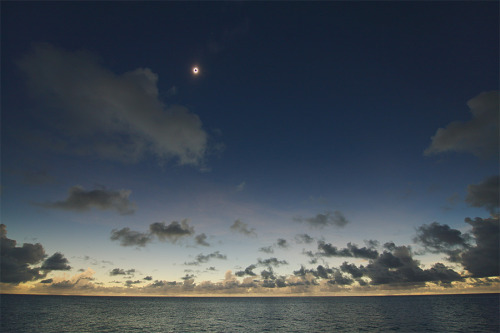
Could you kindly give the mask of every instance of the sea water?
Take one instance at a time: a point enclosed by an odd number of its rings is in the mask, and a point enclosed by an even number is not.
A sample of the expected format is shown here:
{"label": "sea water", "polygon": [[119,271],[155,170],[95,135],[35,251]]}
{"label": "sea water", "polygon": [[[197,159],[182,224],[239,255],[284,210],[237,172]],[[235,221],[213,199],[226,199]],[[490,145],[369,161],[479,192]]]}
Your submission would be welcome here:
{"label": "sea water", "polygon": [[0,331],[5,332],[499,332],[499,294],[476,294],[469,295],[354,297],[262,297],[237,298],[231,297],[204,298],[194,297],[114,297],[66,296],[0,295],[1,318]]}

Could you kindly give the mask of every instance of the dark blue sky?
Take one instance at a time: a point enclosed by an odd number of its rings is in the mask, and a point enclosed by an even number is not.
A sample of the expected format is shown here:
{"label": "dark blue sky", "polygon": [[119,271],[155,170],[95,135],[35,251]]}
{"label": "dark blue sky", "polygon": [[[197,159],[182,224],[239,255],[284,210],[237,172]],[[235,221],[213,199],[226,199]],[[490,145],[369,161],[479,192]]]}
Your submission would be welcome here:
{"label": "dark blue sky", "polygon": [[[119,265],[121,257],[131,256],[146,275],[156,266],[153,259],[144,260],[133,248],[124,248],[109,239],[110,231],[125,228],[145,231],[152,222],[188,220],[198,233],[206,234],[222,253],[235,252],[220,271],[250,265],[260,255],[257,250],[281,238],[291,243],[296,234],[306,233],[342,248],[348,242],[362,244],[367,238],[413,246],[416,227],[436,221],[468,233],[464,217],[489,217],[485,196],[473,205],[469,185],[490,184],[487,179],[498,182],[498,124],[499,12],[498,2],[62,2],[2,2],[2,218],[12,238],[37,238],[46,248],[79,258],[110,250],[109,259]],[[235,250],[229,226],[239,219],[258,234]],[[349,222],[337,228],[314,229],[313,218],[337,212]],[[168,262],[177,267],[170,279],[178,278],[185,257],[197,255],[189,243],[171,250],[177,255]],[[95,250],[80,243],[72,248],[73,230],[97,237]],[[282,254],[294,266],[308,263],[298,244]],[[110,196],[114,193],[134,207],[134,214],[124,214]],[[70,191],[79,185],[83,196],[77,205]],[[218,278],[198,270],[199,281]],[[94,268],[104,281],[107,271]],[[199,66],[200,75],[192,75],[192,66]],[[296,222],[309,220],[312,229]],[[435,260],[425,256],[423,262]]]}

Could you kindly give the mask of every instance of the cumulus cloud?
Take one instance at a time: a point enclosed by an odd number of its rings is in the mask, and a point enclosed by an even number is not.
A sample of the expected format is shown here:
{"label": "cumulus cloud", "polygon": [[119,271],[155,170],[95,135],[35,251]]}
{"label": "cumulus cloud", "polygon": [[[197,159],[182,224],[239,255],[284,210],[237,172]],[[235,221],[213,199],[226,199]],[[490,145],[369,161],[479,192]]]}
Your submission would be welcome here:
{"label": "cumulus cloud", "polygon": [[196,256],[195,261],[185,263],[185,265],[198,265],[202,263],[206,263],[212,259],[219,259],[224,260],[228,259],[226,255],[222,254],[218,251],[214,252],[206,255],[200,254]]}
{"label": "cumulus cloud", "polygon": [[476,244],[476,246],[470,248],[462,254],[462,265],[475,277],[479,277],[500,276],[500,239],[499,234],[500,232],[499,217],[483,219],[478,217],[474,219],[466,218],[465,222],[471,225],[472,229],[471,233],[474,237]]}
{"label": "cumulus cloud", "polygon": [[69,261],[65,258],[63,254],[57,252],[45,260],[41,266],[42,270],[48,270],[46,271],[55,270],[70,270],[71,266],[68,265]]}
{"label": "cumulus cloud", "polygon": [[234,221],[230,228],[233,232],[237,232],[243,234],[247,236],[256,236],[255,229],[253,228],[249,229],[247,224],[246,224],[238,219]]}
{"label": "cumulus cloud", "polygon": [[459,230],[453,229],[446,225],[441,225],[435,222],[429,226],[425,225],[417,229],[417,236],[414,240],[423,245],[427,249],[435,253],[445,253],[450,256],[448,260],[459,263],[474,277],[483,277],[496,276],[500,275],[500,260],[499,256],[500,250],[500,235],[499,217],[495,217],[484,219],[478,217],[474,219],[466,218],[465,222],[472,226],[470,233],[462,234]]}
{"label": "cumulus cloud", "polygon": [[280,260],[274,257],[266,259],[258,259],[258,265],[265,266],[273,266],[277,267],[281,265],[288,265],[288,262],[285,260]]}
{"label": "cumulus cloud", "polygon": [[346,248],[338,249],[337,247],[323,241],[318,241],[318,251],[315,256],[334,257],[351,257],[369,259],[375,259],[378,255],[378,251],[371,248],[364,247],[360,249],[356,244],[348,243]]}
{"label": "cumulus cloud", "polygon": [[122,215],[126,215],[133,214],[135,210],[135,204],[129,201],[129,197],[132,191],[128,190],[122,190],[114,191],[103,188],[86,191],[82,186],[74,186],[69,189],[68,197],[65,200],[42,204],[43,207],[49,208],[78,211],[87,211],[94,207],[101,210],[115,210]]}
{"label": "cumulus cloud", "polygon": [[252,276],[256,276],[256,275],[253,271],[257,266],[253,264],[247,267],[246,267],[244,271],[239,271],[234,274],[239,277],[246,275]]}
{"label": "cumulus cloud", "polygon": [[472,115],[472,119],[465,122],[455,121],[449,124],[444,128],[439,128],[436,133],[431,139],[432,143],[424,152],[425,155],[429,155],[452,151],[457,152],[468,152],[480,157],[498,156],[499,146],[499,111],[499,96],[498,91],[491,91],[482,93],[467,102],[469,108]]}
{"label": "cumulus cloud", "polygon": [[110,276],[125,275],[132,275],[135,273],[135,269],[123,270],[125,269],[118,268],[114,268],[114,269],[110,271]]}
{"label": "cumulus cloud", "polygon": [[132,246],[143,247],[147,244],[153,240],[151,234],[146,233],[142,233],[135,231],[130,230],[130,228],[126,227],[119,230],[115,229],[111,230],[111,240],[115,240],[120,241],[120,245],[125,246]]}
{"label": "cumulus cloud", "polygon": [[304,243],[309,244],[313,242],[314,240],[315,239],[307,234],[300,234],[296,236],[295,239],[297,243]]}
{"label": "cumulus cloud", "polygon": [[47,102],[48,106],[44,111],[45,117],[43,121],[57,130],[61,140],[66,141],[66,148],[78,154],[95,154],[102,158],[126,161],[137,161],[146,153],[153,153],[161,160],[173,158],[180,164],[200,165],[206,155],[208,136],[202,127],[199,117],[182,106],[167,106],[160,100],[157,86],[158,76],[148,68],[140,68],[121,74],[116,74],[101,65],[96,56],[84,51],[72,52],[45,44],[35,44],[32,51],[21,59],[17,64],[27,77],[28,86],[34,95]]}
{"label": "cumulus cloud", "polygon": [[[155,236],[161,241],[169,241],[175,244],[181,237],[194,235],[194,228],[190,226],[186,219],[180,222],[174,221],[167,225],[165,222],[156,222],[149,225],[149,232],[144,232],[132,231],[128,227],[118,230],[114,228],[111,232],[110,240],[120,241],[120,245],[125,246],[130,246],[143,247],[152,241]],[[203,234],[197,236],[196,240],[199,244],[207,237]]]}
{"label": "cumulus cloud", "polygon": [[286,239],[281,238],[280,237],[277,241],[276,245],[280,248],[288,248],[289,245]]}
{"label": "cumulus cloud", "polygon": [[[68,260],[60,253],[56,253],[44,261],[46,257],[45,251],[42,245],[38,243],[36,244],[24,243],[22,247],[18,247],[16,241],[8,238],[5,224],[0,224],[0,282],[15,284],[41,279],[46,277],[47,273],[54,270],[68,270],[71,268],[68,264]],[[35,266],[42,264],[40,267]]]}
{"label": "cumulus cloud", "polygon": [[323,214],[317,214],[316,216],[308,218],[299,217],[295,217],[294,220],[298,222],[304,222],[308,223],[311,227],[318,228],[322,228],[330,225],[338,227],[343,227],[349,223],[349,222],[345,217],[342,212],[337,210],[333,212],[326,212]]}
{"label": "cumulus cloud", "polygon": [[207,237],[204,233],[197,235],[195,238],[196,243],[203,246],[210,246],[210,244],[206,241]]}
{"label": "cumulus cloud", "polygon": [[500,176],[496,175],[485,179],[484,181],[478,184],[474,184],[468,185],[467,190],[468,194],[465,200],[470,206],[477,207],[483,207],[487,209],[491,215],[499,214],[500,194],[499,196],[500,183]]}
{"label": "cumulus cloud", "polygon": [[428,250],[435,253],[447,253],[452,254],[456,250],[468,247],[469,235],[467,234],[462,234],[461,231],[451,228],[447,225],[442,225],[436,222],[434,222],[429,225],[425,224],[417,228],[417,234],[414,240],[415,242],[423,245]]}
{"label": "cumulus cloud", "polygon": [[274,250],[272,246],[266,246],[268,247],[263,247],[259,248],[259,251],[265,253],[269,254],[274,253]]}
{"label": "cumulus cloud", "polygon": [[143,279],[147,281],[151,281],[153,279],[152,276],[147,276],[143,278]]}
{"label": "cumulus cloud", "polygon": [[178,239],[184,236],[189,236],[194,234],[194,228],[189,225],[187,219],[181,221],[181,223],[174,221],[167,225],[163,222],[157,222],[150,225],[150,233],[155,236],[162,240],[169,240],[175,243]]}

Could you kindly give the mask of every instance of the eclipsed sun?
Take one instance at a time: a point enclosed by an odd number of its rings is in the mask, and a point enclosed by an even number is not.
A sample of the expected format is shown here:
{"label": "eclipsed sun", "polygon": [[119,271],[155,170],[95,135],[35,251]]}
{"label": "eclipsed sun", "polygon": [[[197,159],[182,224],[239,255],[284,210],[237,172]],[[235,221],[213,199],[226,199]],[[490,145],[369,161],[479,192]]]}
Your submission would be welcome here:
{"label": "eclipsed sun", "polygon": [[195,75],[199,74],[199,68],[197,67],[193,67],[192,71],[194,75],[195,73]]}

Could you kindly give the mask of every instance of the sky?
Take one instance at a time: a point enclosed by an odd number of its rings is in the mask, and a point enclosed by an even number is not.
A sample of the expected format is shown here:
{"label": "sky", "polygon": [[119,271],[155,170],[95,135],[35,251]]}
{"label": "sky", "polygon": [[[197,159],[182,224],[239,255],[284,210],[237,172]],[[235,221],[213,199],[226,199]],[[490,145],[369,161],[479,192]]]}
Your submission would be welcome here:
{"label": "sky", "polygon": [[0,289],[4,293],[177,296],[231,296],[370,295],[499,292],[499,6],[497,2],[16,2],[1,2],[1,258]]}

